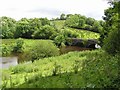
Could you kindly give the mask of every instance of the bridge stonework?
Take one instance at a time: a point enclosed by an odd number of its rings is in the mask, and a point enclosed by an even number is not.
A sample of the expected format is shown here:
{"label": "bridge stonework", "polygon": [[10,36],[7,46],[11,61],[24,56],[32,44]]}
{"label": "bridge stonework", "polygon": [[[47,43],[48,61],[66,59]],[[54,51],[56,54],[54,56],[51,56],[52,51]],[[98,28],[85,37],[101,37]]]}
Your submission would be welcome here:
{"label": "bridge stonework", "polygon": [[95,45],[98,44],[98,40],[96,39],[86,39],[88,40],[83,39],[71,38],[69,38],[66,43],[66,45],[77,46],[88,48],[95,48]]}

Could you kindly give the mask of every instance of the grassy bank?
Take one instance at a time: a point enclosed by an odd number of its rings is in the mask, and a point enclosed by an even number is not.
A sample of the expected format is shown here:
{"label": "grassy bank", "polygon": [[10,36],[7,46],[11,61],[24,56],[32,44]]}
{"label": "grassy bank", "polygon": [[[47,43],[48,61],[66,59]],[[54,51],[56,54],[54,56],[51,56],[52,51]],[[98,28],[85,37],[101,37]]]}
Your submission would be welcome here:
{"label": "grassy bank", "polygon": [[111,56],[106,53],[102,50],[95,50],[93,51],[75,52],[69,52],[68,54],[64,54],[64,55],[37,60],[33,63],[25,64],[20,64],[14,67],[12,67],[8,70],[4,70],[3,73],[3,87],[14,87],[25,88],[30,87],[35,88],[33,87],[46,88],[79,88],[88,87],[92,88],[111,87],[115,86],[117,84],[113,82],[117,79],[118,73],[118,65],[117,63],[120,58],[119,56]]}

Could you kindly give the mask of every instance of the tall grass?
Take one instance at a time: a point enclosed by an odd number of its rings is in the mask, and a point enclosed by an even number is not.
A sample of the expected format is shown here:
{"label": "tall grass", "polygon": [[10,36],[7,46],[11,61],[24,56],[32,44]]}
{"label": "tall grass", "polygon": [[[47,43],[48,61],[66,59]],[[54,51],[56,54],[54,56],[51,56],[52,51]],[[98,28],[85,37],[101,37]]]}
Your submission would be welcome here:
{"label": "tall grass", "polygon": [[[23,87],[23,88],[27,87],[36,88],[34,87],[45,88],[83,88],[85,87],[94,88],[112,87],[116,86],[117,88],[117,84],[115,82],[116,77],[117,79],[118,73],[118,65],[117,63],[120,58],[117,54],[117,56],[111,56],[106,53],[102,50],[95,50],[93,51],[75,52],[70,52],[67,54],[66,54],[59,56],[41,59],[33,63],[25,64],[20,64],[14,67],[11,67],[8,71],[12,73],[11,76],[13,84],[14,83],[12,87]],[[9,82],[10,84],[9,79],[7,79],[8,83],[6,87],[10,87]],[[18,77],[17,79],[14,77]],[[16,81],[20,81],[19,83]],[[5,85],[3,85],[4,87],[6,86]]]}

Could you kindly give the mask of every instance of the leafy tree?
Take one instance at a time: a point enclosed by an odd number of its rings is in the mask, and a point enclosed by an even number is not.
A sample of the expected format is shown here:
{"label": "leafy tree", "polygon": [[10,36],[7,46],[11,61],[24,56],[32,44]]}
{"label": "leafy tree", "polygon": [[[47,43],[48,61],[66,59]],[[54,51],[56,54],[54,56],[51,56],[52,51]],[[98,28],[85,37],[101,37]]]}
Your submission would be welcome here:
{"label": "leafy tree", "polygon": [[37,18],[32,19],[28,19],[25,18],[21,19],[19,22],[18,20],[16,30],[15,37],[18,38],[18,37],[25,38],[32,38],[32,33],[33,35],[34,31],[36,31],[40,29],[42,25],[41,22],[41,20]]}
{"label": "leafy tree", "polygon": [[95,21],[92,26],[92,31],[97,32],[103,31],[102,30],[102,25],[101,27],[98,21]]}
{"label": "leafy tree", "polygon": [[55,32],[55,31],[54,27],[53,27],[49,25],[44,25],[46,26],[43,26],[39,29],[34,32],[32,36],[34,37],[32,38],[41,39],[49,39]]}
{"label": "leafy tree", "polygon": [[46,25],[50,25],[50,20],[49,20],[46,18],[42,18],[38,19],[41,21],[42,26]]}
{"label": "leafy tree", "polygon": [[67,18],[67,20],[65,22],[66,25],[70,27],[74,28],[78,27],[79,23],[79,16],[77,15],[73,15],[71,16],[69,17],[71,18]]}
{"label": "leafy tree", "polygon": [[4,39],[13,38],[14,38],[14,34],[16,30],[16,21],[13,19],[9,17],[7,17],[3,16],[5,17],[0,17],[0,25],[1,23],[0,28],[0,33],[1,31],[0,36],[0,37]]}
{"label": "leafy tree", "polygon": [[79,27],[82,28],[85,26],[85,20],[80,18],[79,21],[78,29]]}
{"label": "leafy tree", "polygon": [[[107,37],[105,38],[104,48],[108,53],[113,54],[113,55],[117,53],[120,53],[120,11],[118,9],[120,8],[120,1],[119,2],[112,2],[112,5],[113,7],[111,7],[107,10],[108,11],[110,10],[111,12],[108,12],[107,15],[109,15],[109,16],[106,16],[106,18],[109,18],[109,19],[106,19],[106,25],[110,26],[108,28],[106,27],[106,29],[110,29],[108,34],[107,34]],[[111,12],[114,12],[114,13],[112,13],[112,16],[111,16]],[[109,22],[111,21],[112,23]],[[109,16],[111,16],[110,18]],[[112,11],[111,10],[112,9]],[[110,20],[109,20],[110,19]]]}
{"label": "leafy tree", "polygon": [[104,39],[108,37],[108,33],[112,30],[111,27],[113,25],[114,21],[116,21],[118,16],[117,15],[115,9],[116,6],[114,5],[115,3],[116,2],[112,3],[114,2],[109,2],[109,4],[113,7],[110,7],[104,11],[104,15],[103,20],[105,21],[103,27],[103,32],[101,33],[100,40],[102,47],[103,45],[103,43]]}
{"label": "leafy tree", "polygon": [[87,18],[86,20],[86,24],[93,26],[93,25],[95,21],[95,19],[91,18]]}
{"label": "leafy tree", "polygon": [[25,18],[23,19],[21,19],[21,20],[17,22],[16,30],[15,34],[15,38],[20,38],[18,37],[25,38],[31,38],[31,34],[32,32],[30,30],[29,21]]}
{"label": "leafy tree", "polygon": [[67,14],[66,17],[66,19],[71,17],[73,15],[71,14]]}
{"label": "leafy tree", "polygon": [[60,20],[65,20],[66,19],[65,14],[62,13],[60,16]]}

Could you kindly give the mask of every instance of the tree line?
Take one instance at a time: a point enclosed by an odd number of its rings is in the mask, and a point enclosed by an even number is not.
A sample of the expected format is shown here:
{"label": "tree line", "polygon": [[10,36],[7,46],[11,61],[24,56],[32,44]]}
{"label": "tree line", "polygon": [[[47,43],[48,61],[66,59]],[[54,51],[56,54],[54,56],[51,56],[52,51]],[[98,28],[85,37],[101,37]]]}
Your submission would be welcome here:
{"label": "tree line", "polygon": [[[1,27],[0,25],[0,30],[2,33],[0,35],[1,38],[6,39],[13,38],[17,38],[22,37],[20,38],[25,38],[32,39],[30,38],[41,39],[47,39],[54,38],[55,34],[61,30],[57,30],[57,29],[53,23],[52,24],[51,20],[46,19],[48,18],[30,18],[32,19],[22,18],[21,20],[17,21],[14,19],[9,17],[3,16],[4,17],[0,17]],[[100,32],[102,31],[102,27],[104,22],[102,21],[98,21],[92,18],[88,18],[79,14],[71,15],[73,14],[64,15],[66,14],[61,14],[59,20],[65,20],[64,28],[65,27],[76,28],[81,29],[88,30],[96,32]],[[56,20],[55,18],[54,20]]]}
{"label": "tree line", "polygon": [[[65,20],[65,24],[64,27],[76,28],[81,29],[86,29],[92,31],[101,33],[100,34],[100,39],[101,45],[105,47],[105,50],[109,52],[110,53],[116,53],[120,51],[120,29],[120,12],[119,10],[120,6],[120,2],[111,1],[108,3],[112,6],[110,7],[104,11],[104,15],[103,20],[105,21],[99,20],[101,21],[98,21],[92,18],[83,16],[79,14],[70,14],[64,15],[66,14],[61,14],[59,20]],[[68,28],[67,30],[63,28],[63,30],[58,30],[53,23],[50,22],[53,20],[49,20],[46,18],[30,18],[32,19],[22,18],[21,20],[17,21],[15,19],[8,17],[7,17],[3,16],[5,17],[0,17],[0,24],[1,22],[0,29],[0,37],[4,39],[13,38],[17,38],[22,37],[20,38],[25,38],[32,39],[30,38],[39,39],[53,39],[63,42],[65,37],[72,37],[76,38],[77,36],[78,35],[74,32],[69,32]],[[55,20],[57,19],[52,19]]]}

